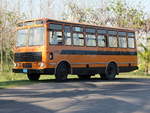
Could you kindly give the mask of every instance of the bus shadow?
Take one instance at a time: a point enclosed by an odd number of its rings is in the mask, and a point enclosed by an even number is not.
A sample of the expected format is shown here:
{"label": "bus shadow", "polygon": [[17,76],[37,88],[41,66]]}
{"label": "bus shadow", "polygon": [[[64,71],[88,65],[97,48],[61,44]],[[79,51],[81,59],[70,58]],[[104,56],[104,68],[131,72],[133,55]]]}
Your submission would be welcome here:
{"label": "bus shadow", "polygon": [[131,81],[135,82],[133,81],[137,82],[136,81],[144,80],[148,80],[149,82],[149,79],[145,78],[117,78],[113,80],[103,80],[99,78],[94,78],[82,80],[83,79],[74,78],[70,78],[67,80],[62,82],[58,82],[54,79],[46,79],[37,81],[37,83],[38,83],[42,82],[40,83],[44,82],[42,83],[47,82],[52,82],[63,83],[67,82],[65,83],[70,82],[133,82]]}
{"label": "bus shadow", "polygon": [[45,79],[37,81],[21,80],[14,80],[10,81],[0,82],[0,89],[3,89],[8,87],[12,87],[19,86],[28,85],[42,83],[61,83],[59,84],[64,83],[79,82],[138,82],[144,80],[146,83],[146,81],[149,82],[149,79],[141,78],[117,78],[113,80],[103,80],[99,78],[94,78],[83,80],[76,78],[70,78],[67,80],[62,82],[58,82],[54,79]]}
{"label": "bus shadow", "polygon": [[[150,91],[150,79],[128,78],[116,78],[115,80],[111,81],[107,81],[101,80],[98,78],[93,78],[90,80],[80,80],[76,78],[72,79],[67,80],[67,82],[63,83],[55,83],[55,79],[47,80],[49,79],[37,81],[39,82],[33,82],[35,83],[47,83],[45,84],[39,84],[33,85],[25,88],[19,89],[21,88],[1,90],[0,93],[0,98],[6,99],[3,101],[0,100],[0,104],[4,105],[0,107],[0,110],[6,111],[9,107],[8,105],[13,106],[9,108],[15,108],[19,111],[24,112],[21,108],[25,105],[25,111],[28,112],[28,109],[33,108],[35,109],[37,113],[43,112],[46,113],[53,112],[57,112],[69,109],[70,111],[72,107],[78,107],[77,112],[82,112],[86,113],[90,110],[92,109],[91,113],[92,112],[97,113],[97,111],[117,113],[121,112],[124,113],[138,112],[139,110],[143,110],[140,112],[148,113],[150,109],[145,108],[145,106],[150,104],[146,101],[150,99],[149,95]],[[46,105],[47,103],[49,106],[54,105],[59,105],[59,102],[63,102],[63,103],[67,102],[63,99],[70,99],[69,103],[65,104],[62,105],[65,107],[61,107],[56,110],[50,109],[51,108]],[[116,84],[112,84],[114,83],[108,84],[98,84],[100,83],[95,84],[94,82],[104,82],[119,82]],[[23,97],[22,102],[16,101],[21,98]],[[118,109],[108,109],[108,107],[111,108],[115,108],[117,105]],[[37,103],[42,103],[45,102],[45,104],[38,106],[40,105]],[[28,81],[17,81],[20,82],[30,82]],[[8,99],[15,99],[13,100],[6,100]],[[110,105],[108,106],[106,108],[106,105]],[[73,111],[69,113],[74,113]],[[123,84],[120,82],[124,82]],[[34,105],[32,104],[34,101]],[[28,101],[24,101],[27,100],[28,98]],[[134,83],[137,82],[136,84]],[[109,104],[112,103],[114,104]]]}

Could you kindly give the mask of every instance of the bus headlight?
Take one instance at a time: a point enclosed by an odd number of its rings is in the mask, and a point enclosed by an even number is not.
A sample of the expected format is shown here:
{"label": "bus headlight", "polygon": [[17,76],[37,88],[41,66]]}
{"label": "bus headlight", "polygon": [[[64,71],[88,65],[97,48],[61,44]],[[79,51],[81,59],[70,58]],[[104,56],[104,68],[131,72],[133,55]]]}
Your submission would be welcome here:
{"label": "bus headlight", "polygon": [[14,63],[14,67],[21,67],[23,65],[20,63]]}
{"label": "bus headlight", "polygon": [[39,62],[39,67],[45,67],[45,63],[41,62],[40,64]]}
{"label": "bus headlight", "polygon": [[17,67],[17,65],[18,64],[14,63],[14,67]]}

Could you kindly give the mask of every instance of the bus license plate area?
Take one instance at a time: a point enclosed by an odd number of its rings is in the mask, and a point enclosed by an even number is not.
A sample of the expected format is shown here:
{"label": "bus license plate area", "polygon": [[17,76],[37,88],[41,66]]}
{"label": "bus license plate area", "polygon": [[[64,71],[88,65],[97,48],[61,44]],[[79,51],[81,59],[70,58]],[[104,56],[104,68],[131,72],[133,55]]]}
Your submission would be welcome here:
{"label": "bus license plate area", "polygon": [[29,71],[27,69],[23,69],[23,73],[27,73]]}

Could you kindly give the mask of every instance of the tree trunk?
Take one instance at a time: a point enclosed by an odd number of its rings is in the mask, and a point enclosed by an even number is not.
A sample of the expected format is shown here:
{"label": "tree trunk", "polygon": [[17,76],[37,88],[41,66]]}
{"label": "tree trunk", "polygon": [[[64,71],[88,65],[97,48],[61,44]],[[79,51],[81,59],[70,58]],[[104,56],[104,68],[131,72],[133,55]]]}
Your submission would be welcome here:
{"label": "tree trunk", "polygon": [[1,72],[3,72],[3,43],[2,32],[1,35]]}

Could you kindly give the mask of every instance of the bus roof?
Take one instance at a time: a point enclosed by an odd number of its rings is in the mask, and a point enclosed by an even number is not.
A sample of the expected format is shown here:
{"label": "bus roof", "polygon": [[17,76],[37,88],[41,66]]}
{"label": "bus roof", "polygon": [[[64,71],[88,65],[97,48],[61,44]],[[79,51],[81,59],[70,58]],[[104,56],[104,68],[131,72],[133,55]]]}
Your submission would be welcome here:
{"label": "bus roof", "polygon": [[67,24],[80,25],[92,27],[98,27],[106,29],[112,29],[115,30],[113,29],[117,30],[115,29],[119,30],[123,30],[131,32],[135,32],[135,30],[131,28],[127,28],[117,27],[111,27],[99,25],[89,24],[87,23],[83,23],[71,22],[63,20],[59,20],[46,18],[37,18],[39,19],[34,19],[26,20],[18,22],[18,24],[21,23],[23,23],[35,21],[40,21],[53,22],[63,23]]}

